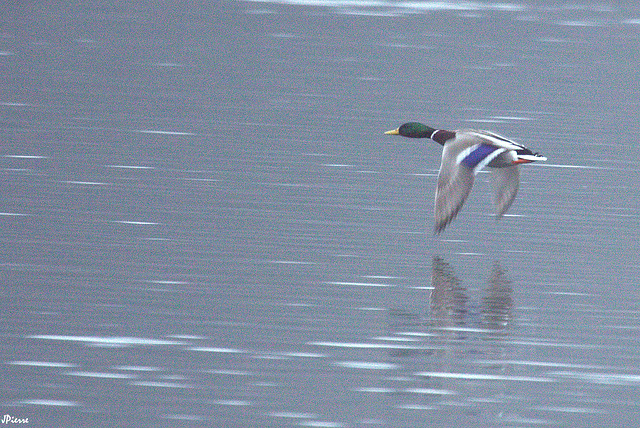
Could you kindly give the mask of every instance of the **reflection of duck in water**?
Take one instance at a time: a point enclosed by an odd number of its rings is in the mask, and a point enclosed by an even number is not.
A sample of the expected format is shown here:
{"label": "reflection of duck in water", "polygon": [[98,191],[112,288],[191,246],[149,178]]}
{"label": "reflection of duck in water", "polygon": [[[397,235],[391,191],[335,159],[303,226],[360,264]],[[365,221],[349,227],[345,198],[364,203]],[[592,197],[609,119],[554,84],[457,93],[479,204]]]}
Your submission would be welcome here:
{"label": "reflection of duck in water", "polygon": [[[430,299],[431,317],[435,324],[440,327],[457,325],[461,326],[467,324],[470,317],[472,323],[478,311],[469,307],[466,289],[456,276],[452,267],[439,256],[434,256],[432,264],[432,289]],[[512,317],[511,313],[513,304],[511,281],[507,278],[505,270],[501,268],[497,261],[493,263],[485,294],[482,298],[479,312],[481,316],[476,320],[483,328],[495,331],[505,330]]]}
{"label": "reflection of duck in water", "polygon": [[482,298],[482,305],[481,309],[482,315],[482,321],[485,326],[490,329],[496,331],[502,330],[508,326],[509,322],[512,318],[513,299],[512,295],[513,291],[510,280],[505,275],[505,270],[501,268],[498,262],[494,262],[489,280],[489,286],[487,289],[487,295]]}
{"label": "reflection of duck in water", "polygon": [[448,320],[455,324],[459,324],[463,323],[467,313],[466,305],[468,300],[465,288],[461,286],[461,282],[455,275],[453,268],[439,256],[434,256],[432,263],[432,276],[431,280],[433,288],[430,297],[430,305],[432,317],[441,321]]}

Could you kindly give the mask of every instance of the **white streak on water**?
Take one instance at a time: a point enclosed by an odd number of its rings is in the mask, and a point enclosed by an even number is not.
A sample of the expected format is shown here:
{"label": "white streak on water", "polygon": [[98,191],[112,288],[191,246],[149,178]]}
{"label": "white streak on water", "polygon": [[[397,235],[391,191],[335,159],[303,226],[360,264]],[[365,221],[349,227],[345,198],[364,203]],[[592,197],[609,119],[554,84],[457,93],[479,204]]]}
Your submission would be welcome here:
{"label": "white streak on water", "polygon": [[433,327],[433,330],[441,331],[454,332],[459,332],[480,333],[489,333],[493,331],[492,329],[473,328],[467,327]]}
{"label": "white streak on water", "polygon": [[29,107],[33,105],[27,103],[13,102],[0,102],[0,105],[4,106],[13,107]]}
{"label": "white streak on water", "polygon": [[[400,1],[378,0],[250,0],[254,2],[326,7],[341,8],[347,8],[346,13],[365,13],[362,11],[353,11],[350,7],[384,9],[377,14],[385,16],[393,13],[394,10],[405,11],[476,11],[491,10],[509,12],[522,12],[527,10],[527,6],[518,4],[502,2],[489,2],[465,1],[461,2],[455,1]],[[367,12],[367,14],[372,13],[376,12]]]}
{"label": "white streak on water", "polygon": [[594,21],[582,20],[566,20],[564,21],[559,22],[559,25],[565,26],[580,27],[597,27],[602,25]]}
{"label": "white streak on water", "polygon": [[450,390],[441,389],[423,388],[411,388],[403,390],[404,392],[417,394],[430,395],[457,395],[458,393],[454,391]]}
{"label": "white streak on water", "polygon": [[288,353],[282,353],[281,355],[285,357],[298,358],[325,358],[329,356],[325,354],[306,352],[290,352]]}
{"label": "white streak on water", "polygon": [[[191,283],[183,281],[161,280],[150,280],[149,283],[167,285],[187,285],[191,284]],[[204,337],[194,336],[190,336],[190,338],[202,338]],[[175,335],[171,335],[170,337],[176,337]]]}
{"label": "white streak on water", "polygon": [[400,277],[389,276],[379,275],[364,275],[363,278],[380,279],[400,279]]}
{"label": "white streak on water", "polygon": [[528,418],[524,418],[517,415],[508,413],[504,414],[502,412],[498,415],[500,416],[499,420],[504,424],[509,424],[505,426],[511,426],[515,424],[519,426],[524,425],[551,425],[556,426],[561,425],[554,421],[549,421],[544,419]]}
{"label": "white streak on water", "polygon": [[[171,338],[177,339],[192,340],[202,340],[207,339],[207,338],[203,336],[194,335],[174,334],[176,335],[169,335],[166,337]],[[185,282],[184,283],[180,282],[179,282],[177,283],[186,284],[190,284]]]}
{"label": "white streak on water", "polygon": [[83,185],[88,185],[105,186],[109,185],[109,183],[99,182],[95,182],[77,181],[65,181],[64,183],[68,184]]}
{"label": "white streak on water", "polygon": [[279,305],[282,305],[280,306],[293,307],[299,307],[304,308],[317,307],[320,305],[316,304],[304,303],[292,302],[286,302]]}
{"label": "white streak on water", "polygon": [[187,345],[183,342],[141,338],[129,337],[105,337],[83,336],[51,335],[33,335],[26,337],[32,339],[53,340],[79,342],[91,345],[124,346],[147,346],[170,345]]}
{"label": "white streak on water", "polygon": [[582,349],[602,349],[606,347],[598,345],[578,344],[569,343],[551,342],[544,341],[522,340],[512,340],[510,341],[505,341],[505,343],[516,345],[534,346],[549,347],[569,348]]}
{"label": "white streak on water", "polygon": [[425,388],[414,388],[398,389],[382,387],[362,387],[353,389],[353,391],[359,392],[376,393],[391,394],[404,393],[426,395],[457,395],[459,394],[455,391],[443,389]]}
{"label": "white streak on water", "polygon": [[377,336],[379,337],[375,337],[372,339],[379,340],[387,341],[408,342],[413,342],[420,341],[420,339],[413,338],[409,337],[395,337],[381,336]]}
{"label": "white streak on water", "polygon": [[[427,337],[436,336],[438,335],[430,333],[422,332],[398,332],[398,334],[403,335],[412,336],[423,337]],[[429,287],[432,288],[434,287]]]}
{"label": "white streak on water", "polygon": [[24,366],[41,367],[64,368],[70,368],[77,366],[73,364],[53,362],[39,361],[11,361],[6,364]]}
{"label": "white streak on water", "polygon": [[177,414],[168,414],[163,416],[163,418],[171,420],[190,421],[201,421],[206,420],[201,416],[197,415]]}
{"label": "white streak on water", "polygon": [[172,131],[149,130],[135,130],[135,132],[137,132],[147,134],[169,135],[188,136],[194,136],[198,134],[188,132]]}
{"label": "white streak on water", "polygon": [[187,350],[199,352],[221,353],[244,353],[244,351],[236,349],[230,348],[207,347],[206,347],[188,347]]}
{"label": "white streak on water", "polygon": [[590,408],[566,407],[541,406],[540,406],[533,407],[534,410],[554,412],[569,413],[586,414],[605,414],[609,412],[600,409]]}
{"label": "white streak on water", "polygon": [[0,216],[18,216],[16,217],[31,216],[28,214],[18,213],[0,212]]}
{"label": "white streak on water", "polygon": [[422,49],[430,50],[435,49],[435,46],[427,45],[408,44],[404,43],[380,43],[380,46],[387,47],[405,49],[409,49],[424,50]]}
{"label": "white streak on water", "polygon": [[551,375],[575,379],[595,384],[610,385],[618,385],[635,386],[640,385],[640,375],[633,375],[610,373],[581,372],[565,371],[555,371],[548,374]]}
{"label": "white streak on water", "polygon": [[81,404],[73,401],[59,400],[33,399],[30,399],[28,400],[20,401],[20,404],[30,405],[53,406],[61,406],[65,407],[78,406]]}
{"label": "white streak on water", "polygon": [[438,173],[410,173],[405,175],[423,177],[437,177],[438,175]]}
{"label": "white streak on water", "polygon": [[512,120],[525,121],[529,121],[533,119],[527,117],[511,116],[495,116],[492,118],[499,120]]}
{"label": "white streak on water", "polygon": [[557,292],[549,291],[547,292],[543,292],[542,294],[558,295],[563,296],[569,296],[590,297],[594,297],[597,295],[589,293],[569,292],[563,292],[555,291]]}
{"label": "white streak on water", "polygon": [[135,375],[116,373],[92,372],[74,371],[76,372],[67,372],[63,374],[71,376],[88,377],[94,378],[113,379],[134,379],[138,377]]}
{"label": "white streak on water", "polygon": [[298,425],[303,426],[321,428],[343,428],[347,426],[341,423],[340,423],[324,421],[303,421]]}
{"label": "white streak on water", "polygon": [[274,411],[267,414],[269,416],[281,418],[302,419],[311,419],[316,418],[319,416],[318,415],[310,413],[290,412],[283,411],[277,412]]}
{"label": "white streak on water", "polygon": [[478,360],[477,363],[482,364],[497,365],[495,364],[502,365],[506,364],[513,365],[534,366],[545,367],[564,368],[585,369],[604,369],[606,366],[594,365],[588,365],[565,363],[558,363],[538,361],[514,360]]}
{"label": "white streak on water", "polygon": [[214,404],[229,406],[250,406],[251,402],[250,401],[242,400],[215,400],[217,401],[213,401],[213,405]]}
{"label": "white streak on water", "polygon": [[186,181],[205,182],[219,182],[223,180],[218,179],[199,178],[181,178],[181,179]]}
{"label": "white streak on water", "polygon": [[390,17],[394,17],[401,16],[401,14],[396,12],[384,11],[368,11],[353,9],[342,9],[340,14],[345,15],[367,16]]}
{"label": "white streak on water", "polygon": [[388,363],[375,362],[353,361],[334,362],[335,365],[342,367],[358,369],[375,370],[390,370],[399,368],[400,366],[396,364]]}
{"label": "white streak on water", "polygon": [[48,157],[39,155],[4,155],[5,158],[24,159],[48,159]]}
{"label": "white streak on water", "polygon": [[352,390],[356,392],[374,393],[389,394],[397,392],[396,391],[396,390],[391,388],[377,387],[363,387],[359,388],[356,388]]}
{"label": "white streak on water", "polygon": [[425,348],[414,346],[400,345],[396,345],[380,343],[360,343],[338,342],[318,341],[316,342],[308,342],[307,345],[316,346],[330,347],[341,348],[364,349],[394,349],[416,350],[423,349]]}
{"label": "white streak on water", "polygon": [[506,403],[510,400],[503,398],[492,397],[490,398],[469,398],[468,401],[475,403],[487,403],[491,404],[502,403]]}
{"label": "white streak on water", "polygon": [[264,360],[276,360],[276,361],[280,360],[280,361],[292,359],[282,354],[272,353],[264,353],[262,354],[257,354],[252,356],[252,358]]}
{"label": "white streak on water", "polygon": [[293,188],[291,189],[300,188],[311,188],[314,186],[306,183],[302,183],[280,182],[258,182],[255,184],[261,185],[277,187],[286,188]]}
{"label": "white streak on water", "polygon": [[418,376],[432,378],[462,379],[467,380],[495,380],[533,382],[554,382],[555,380],[550,378],[540,377],[518,376],[495,375],[472,373],[458,373],[436,372],[419,372],[414,375]]}
{"label": "white streak on water", "polygon": [[131,371],[150,372],[154,372],[161,371],[161,369],[156,367],[140,366],[117,366],[113,367],[116,370]]}
{"label": "white streak on water", "polygon": [[374,287],[394,287],[394,285],[389,284],[371,283],[349,282],[330,281],[328,282],[324,282],[325,284],[330,285],[338,285],[353,286]]}
{"label": "white streak on water", "polygon": [[219,375],[238,376],[247,376],[251,375],[251,373],[246,371],[232,370],[210,370],[205,372]]}
{"label": "white streak on water", "polygon": [[497,123],[503,123],[507,122],[505,120],[493,119],[467,119],[466,122],[479,123],[492,123],[490,124]]}
{"label": "white streak on water", "polygon": [[132,169],[151,170],[156,168],[154,167],[147,166],[131,165],[117,165],[113,164],[115,165],[105,165],[106,168],[111,168],[128,169]]}
{"label": "white streak on water", "polygon": [[436,408],[432,406],[423,405],[415,404],[401,404],[403,405],[394,406],[395,408],[405,410],[417,410],[421,411],[428,410],[435,410]]}
{"label": "white streak on water", "polygon": [[582,169],[605,170],[611,169],[611,168],[592,166],[573,165],[561,164],[540,163],[536,163],[532,165],[534,165],[540,167],[563,168]]}
{"label": "white streak on water", "polygon": [[274,264],[296,265],[316,265],[319,263],[315,262],[296,261],[292,260],[269,260],[266,262]]}
{"label": "white streak on water", "polygon": [[124,224],[135,225],[159,225],[160,223],[153,222],[137,221],[111,221],[114,223]]}
{"label": "white streak on water", "polygon": [[137,381],[135,382],[130,382],[129,385],[136,386],[150,387],[167,388],[189,389],[193,388],[193,386],[171,382],[146,381]]}

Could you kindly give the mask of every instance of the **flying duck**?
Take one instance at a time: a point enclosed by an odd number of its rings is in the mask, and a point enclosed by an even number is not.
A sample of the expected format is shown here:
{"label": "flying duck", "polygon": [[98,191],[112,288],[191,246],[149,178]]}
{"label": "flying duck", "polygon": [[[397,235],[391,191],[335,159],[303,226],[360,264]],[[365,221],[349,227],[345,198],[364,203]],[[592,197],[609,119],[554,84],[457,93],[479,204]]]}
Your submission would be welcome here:
{"label": "flying duck", "polygon": [[437,129],[415,122],[408,122],[395,129],[384,133],[388,135],[398,135],[413,138],[430,138],[444,147],[435,196],[435,223],[434,230],[437,235],[455,218],[471,190],[475,175],[486,166],[493,169],[492,177],[495,187],[494,201],[497,217],[502,216],[511,205],[517,193],[519,185],[519,164],[548,160],[547,158],[531,151],[522,145],[499,135],[488,131],[468,129],[452,131]]}

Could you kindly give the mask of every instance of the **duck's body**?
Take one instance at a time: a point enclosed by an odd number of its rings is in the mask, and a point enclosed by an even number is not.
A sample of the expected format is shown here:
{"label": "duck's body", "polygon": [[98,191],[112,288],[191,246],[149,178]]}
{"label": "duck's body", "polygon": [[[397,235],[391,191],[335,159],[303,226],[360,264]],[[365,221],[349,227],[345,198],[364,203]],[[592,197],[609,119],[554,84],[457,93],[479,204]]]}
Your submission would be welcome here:
{"label": "duck's body", "polygon": [[486,166],[492,168],[496,194],[494,200],[497,215],[502,216],[511,205],[517,193],[519,185],[519,175],[518,164],[546,160],[546,158],[509,139],[488,131],[468,129],[453,131],[435,129],[416,122],[409,122],[394,130],[385,133],[391,135],[400,135],[412,138],[430,138],[443,146],[442,160],[439,173],[435,199],[435,232],[439,233],[454,219],[467,197],[473,185],[475,175]]}

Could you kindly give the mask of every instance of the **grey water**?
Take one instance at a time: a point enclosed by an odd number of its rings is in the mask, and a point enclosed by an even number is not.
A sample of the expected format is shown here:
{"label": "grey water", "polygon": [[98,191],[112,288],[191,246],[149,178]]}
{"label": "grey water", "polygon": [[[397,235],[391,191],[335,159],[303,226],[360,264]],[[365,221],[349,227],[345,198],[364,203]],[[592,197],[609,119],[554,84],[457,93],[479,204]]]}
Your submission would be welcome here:
{"label": "grey water", "polygon": [[[610,2],[455,2],[266,0],[213,2],[209,5],[185,2],[10,2],[0,13],[0,166],[2,198],[0,202],[0,412],[4,423],[49,427],[180,426],[245,427],[439,427],[636,426],[640,417],[640,292],[639,223],[640,7]],[[431,141],[396,138],[382,134],[411,119],[444,129],[483,128],[505,135],[548,157],[548,161],[522,166],[520,192],[508,215],[498,221],[492,216],[489,173],[479,174],[474,190],[456,220],[440,235],[433,235],[433,197],[441,148]]]}

